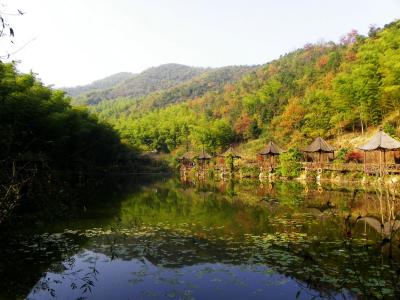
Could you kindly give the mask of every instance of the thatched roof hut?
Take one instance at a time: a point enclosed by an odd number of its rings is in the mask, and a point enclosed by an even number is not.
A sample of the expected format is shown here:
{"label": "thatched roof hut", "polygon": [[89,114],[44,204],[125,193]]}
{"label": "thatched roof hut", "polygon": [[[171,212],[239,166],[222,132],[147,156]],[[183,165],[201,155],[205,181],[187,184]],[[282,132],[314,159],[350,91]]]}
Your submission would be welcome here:
{"label": "thatched roof hut", "polygon": [[176,159],[178,162],[185,165],[193,163],[194,156],[192,152],[186,152],[186,153]]}
{"label": "thatched roof hut", "polygon": [[336,150],[322,138],[321,137],[317,137],[309,146],[304,149],[303,148],[303,152],[312,153],[317,152],[332,153]]}
{"label": "thatched roof hut", "polygon": [[267,145],[265,149],[258,153],[261,155],[265,156],[269,155],[271,156],[280,155],[283,151],[277,144],[272,141],[270,141]]}
{"label": "thatched roof hut", "polygon": [[203,149],[202,149],[199,154],[199,155],[196,156],[197,159],[203,161],[211,160],[212,157]]}
{"label": "thatched roof hut", "polygon": [[193,159],[193,155],[194,154],[187,152],[181,156],[177,158],[178,161],[191,160]]}
{"label": "thatched roof hut", "polygon": [[[393,138],[380,129],[367,143],[361,146],[356,147],[364,152],[364,172],[367,172],[366,161],[366,152],[373,151],[379,151],[379,175],[384,176],[386,172],[386,152],[389,151],[400,150],[400,141]],[[383,157],[381,156],[383,152]],[[382,161],[383,158],[383,163]]]}
{"label": "thatched roof hut", "polygon": [[269,168],[272,170],[274,168],[275,164],[275,156],[279,156],[283,151],[279,146],[272,141],[269,141],[269,143],[267,145],[259,154],[261,156],[261,160],[263,163],[264,165],[264,157],[269,157]]}
{"label": "thatched roof hut", "polygon": [[230,146],[228,150],[222,154],[221,155],[221,156],[226,157],[230,157],[235,159],[239,159],[242,157],[236,153],[232,146]]}
{"label": "thatched roof hut", "polygon": [[380,129],[367,143],[361,146],[357,147],[359,149],[365,151],[369,151],[380,150],[387,151],[396,150],[400,149],[400,141],[397,140],[393,138]]}
{"label": "thatched roof hut", "polygon": [[335,149],[322,138],[321,137],[317,137],[309,146],[302,150],[305,154],[306,158],[308,157],[308,154],[313,153],[318,153],[318,159],[319,163],[322,163],[322,154],[325,153],[329,154],[330,153],[334,154]]}

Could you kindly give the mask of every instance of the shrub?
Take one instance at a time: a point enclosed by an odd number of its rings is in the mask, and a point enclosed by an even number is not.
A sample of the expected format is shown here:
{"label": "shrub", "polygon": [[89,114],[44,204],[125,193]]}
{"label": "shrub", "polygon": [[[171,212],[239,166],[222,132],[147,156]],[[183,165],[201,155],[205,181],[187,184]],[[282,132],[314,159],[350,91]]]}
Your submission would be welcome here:
{"label": "shrub", "polygon": [[346,148],[340,148],[342,149],[338,150],[335,160],[337,162],[342,163],[346,162],[346,158],[348,153],[349,153],[349,148],[345,147]]}
{"label": "shrub", "polygon": [[282,176],[292,178],[297,177],[300,175],[301,169],[301,165],[300,161],[302,157],[302,153],[298,150],[294,148],[290,148],[287,152],[282,153],[279,157],[279,166],[277,171],[280,176]]}
{"label": "shrub", "polygon": [[352,162],[361,163],[363,161],[363,157],[361,153],[360,152],[352,151],[346,154],[346,162]]}
{"label": "shrub", "polygon": [[383,126],[383,131],[387,133],[388,134],[393,137],[397,137],[396,134],[396,129],[394,125],[390,123],[385,123]]}

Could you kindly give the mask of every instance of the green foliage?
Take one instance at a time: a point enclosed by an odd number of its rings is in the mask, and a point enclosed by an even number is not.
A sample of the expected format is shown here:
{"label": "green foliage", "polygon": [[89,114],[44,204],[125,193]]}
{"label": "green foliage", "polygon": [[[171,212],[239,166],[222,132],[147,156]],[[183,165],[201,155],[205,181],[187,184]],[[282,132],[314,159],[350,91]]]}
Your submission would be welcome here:
{"label": "green foliage", "polygon": [[7,213],[13,208],[17,201],[27,194],[30,188],[36,184],[35,176],[44,172],[50,178],[45,178],[42,183],[51,182],[52,173],[59,172],[67,172],[71,174],[86,174],[106,171],[120,167],[135,167],[136,154],[127,146],[121,143],[118,133],[109,125],[99,122],[96,117],[88,113],[86,109],[72,107],[63,92],[50,89],[37,80],[33,74],[21,74],[17,72],[15,65],[0,63],[0,209],[0,223],[3,213]]}
{"label": "green foliage", "polygon": [[260,128],[256,120],[253,119],[250,124],[249,132],[252,138],[258,138],[262,131],[262,128]]}
{"label": "green foliage", "polygon": [[64,169],[82,169],[94,167],[108,167],[117,161],[119,156],[124,150],[125,146],[120,143],[118,134],[108,125],[98,122],[96,118],[85,110],[71,107],[68,100],[61,91],[54,91],[44,86],[36,80],[33,74],[18,74],[13,64],[0,64],[0,88],[2,92],[0,106],[0,120],[1,144],[6,146],[1,148],[0,157],[7,160],[23,159],[24,155],[37,156],[51,163],[53,167]]}
{"label": "green foliage", "polygon": [[388,134],[393,137],[396,137],[396,129],[393,125],[389,123],[385,123],[383,126],[383,130]]}
{"label": "green foliage", "polygon": [[181,145],[187,147],[188,145],[198,149],[204,146],[207,151],[214,152],[218,149],[224,148],[230,144],[233,140],[234,134],[230,126],[225,120],[217,119],[209,119],[203,116],[199,116],[195,113],[186,105],[175,105],[162,110],[157,110],[147,114],[138,119],[125,119],[116,125],[123,137],[129,143],[148,151],[156,150],[157,151],[169,152]]}
{"label": "green foliage", "polygon": [[294,178],[299,176],[301,171],[301,165],[300,161],[302,157],[302,153],[298,150],[295,148],[289,148],[289,150],[279,155],[279,163],[278,170],[277,170],[280,176],[282,176],[290,178]]}
{"label": "green foliage", "polygon": [[335,161],[336,162],[342,163],[346,162],[346,158],[348,153],[349,153],[350,149],[346,147],[339,149],[336,154]]}

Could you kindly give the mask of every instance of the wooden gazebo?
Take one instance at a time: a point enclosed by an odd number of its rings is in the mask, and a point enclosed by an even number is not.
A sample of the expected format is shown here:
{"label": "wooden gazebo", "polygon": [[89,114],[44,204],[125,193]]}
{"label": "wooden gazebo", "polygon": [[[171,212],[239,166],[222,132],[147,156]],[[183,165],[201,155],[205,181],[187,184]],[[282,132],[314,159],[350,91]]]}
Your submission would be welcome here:
{"label": "wooden gazebo", "polygon": [[334,156],[334,153],[335,149],[322,138],[321,137],[317,137],[309,146],[304,149],[303,150],[304,153],[318,153],[318,160],[321,165],[322,162],[322,154],[325,153],[332,153]]}
{"label": "wooden gazebo", "polygon": [[235,159],[240,159],[241,157],[241,156],[237,154],[235,150],[234,150],[232,146],[230,146],[227,151],[220,155],[219,156],[226,158],[230,161],[228,161],[230,171],[233,172],[234,170],[234,163]]}
{"label": "wooden gazebo", "polygon": [[232,146],[230,146],[227,151],[222,154],[221,156],[226,157],[230,157],[234,159],[240,159],[241,157],[241,156],[237,154],[235,150],[234,150]]}
{"label": "wooden gazebo", "polygon": [[387,134],[381,129],[369,140],[369,142],[364,145],[357,147],[364,152],[364,172],[366,172],[366,152],[373,151],[379,151],[379,175],[382,176],[386,173],[386,152],[391,151],[400,150],[400,141],[393,138]]}
{"label": "wooden gazebo", "polygon": [[208,164],[212,158],[204,149],[203,147],[202,149],[199,153],[199,154],[195,156],[195,158],[203,167],[206,164]]}
{"label": "wooden gazebo", "polygon": [[198,178],[203,179],[205,178],[205,171],[209,164],[212,158],[212,156],[205,151],[203,147],[202,149],[196,157],[195,155],[195,159],[196,161],[198,166],[197,170],[197,174]]}
{"label": "wooden gazebo", "polygon": [[260,156],[263,157],[269,158],[269,164],[272,169],[275,163],[275,156],[279,156],[283,151],[277,144],[272,141],[269,141],[269,142],[265,148],[260,152],[259,153]]}
{"label": "wooden gazebo", "polygon": [[178,162],[183,165],[189,165],[193,164],[193,155],[191,153],[187,152],[186,153],[179,157],[177,159]]}

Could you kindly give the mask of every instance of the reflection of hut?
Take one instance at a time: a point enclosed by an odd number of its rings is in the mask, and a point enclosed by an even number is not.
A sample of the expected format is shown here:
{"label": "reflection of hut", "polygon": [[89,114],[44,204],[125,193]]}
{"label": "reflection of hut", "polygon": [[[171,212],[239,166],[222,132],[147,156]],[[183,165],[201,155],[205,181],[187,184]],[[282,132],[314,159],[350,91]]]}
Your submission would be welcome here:
{"label": "reflection of hut", "polygon": [[318,162],[322,164],[322,154],[325,153],[329,155],[330,154],[334,155],[334,153],[335,149],[322,138],[321,137],[317,137],[309,146],[302,150],[307,154],[316,153],[318,154]]}
{"label": "reflection of hut", "polygon": [[275,156],[279,156],[283,151],[279,146],[272,141],[270,141],[264,149],[258,154],[262,157],[269,158],[269,164],[270,168],[273,168],[275,164]]}
{"label": "reflection of hut", "polygon": [[384,175],[386,167],[386,152],[389,151],[400,150],[400,142],[397,140],[391,137],[383,131],[379,130],[369,141],[368,143],[357,148],[364,151],[364,171],[366,171],[366,151],[379,151],[379,172],[380,176]]}

